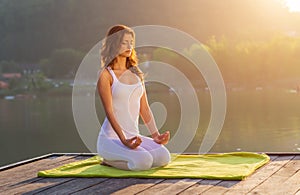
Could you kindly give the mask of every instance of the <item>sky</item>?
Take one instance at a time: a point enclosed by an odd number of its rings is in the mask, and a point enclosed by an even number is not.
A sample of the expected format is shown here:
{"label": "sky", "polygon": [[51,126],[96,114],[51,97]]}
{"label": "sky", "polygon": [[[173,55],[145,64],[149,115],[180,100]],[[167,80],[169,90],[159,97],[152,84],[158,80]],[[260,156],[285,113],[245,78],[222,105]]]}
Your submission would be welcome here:
{"label": "sky", "polygon": [[284,1],[286,5],[289,9],[291,12],[300,12],[300,0],[284,0]]}

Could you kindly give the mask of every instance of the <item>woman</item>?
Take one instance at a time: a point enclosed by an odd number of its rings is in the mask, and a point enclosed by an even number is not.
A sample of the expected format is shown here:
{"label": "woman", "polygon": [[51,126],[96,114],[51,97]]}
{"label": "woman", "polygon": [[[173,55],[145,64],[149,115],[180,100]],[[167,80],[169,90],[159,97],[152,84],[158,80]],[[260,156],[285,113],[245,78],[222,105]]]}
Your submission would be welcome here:
{"label": "woman", "polygon": [[[137,60],[136,53],[134,49],[135,34],[133,30],[126,26],[122,25],[117,25],[110,28],[107,33],[106,38],[101,51],[101,60],[104,67],[100,74],[97,86],[106,115],[105,119],[98,137],[97,146],[97,151],[104,159],[102,164],[126,170],[146,170],[155,167],[167,165],[170,160],[170,153],[164,145],[168,143],[170,136],[169,130],[162,134],[159,133],[152,113],[148,103],[145,87],[143,80],[143,74],[137,66]],[[139,116],[141,116],[152,137],[151,138],[140,135],[138,127]]]}

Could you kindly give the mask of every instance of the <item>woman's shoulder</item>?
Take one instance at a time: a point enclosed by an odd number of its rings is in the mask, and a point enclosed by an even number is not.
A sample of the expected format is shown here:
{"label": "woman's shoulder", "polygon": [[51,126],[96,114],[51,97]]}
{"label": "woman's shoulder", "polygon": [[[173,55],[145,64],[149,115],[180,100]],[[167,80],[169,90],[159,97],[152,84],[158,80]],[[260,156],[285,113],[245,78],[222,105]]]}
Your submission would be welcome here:
{"label": "woman's shoulder", "polygon": [[112,80],[112,76],[107,69],[108,68],[103,68],[103,69],[99,71],[99,81],[103,80],[107,80],[107,78],[110,82],[111,84]]}

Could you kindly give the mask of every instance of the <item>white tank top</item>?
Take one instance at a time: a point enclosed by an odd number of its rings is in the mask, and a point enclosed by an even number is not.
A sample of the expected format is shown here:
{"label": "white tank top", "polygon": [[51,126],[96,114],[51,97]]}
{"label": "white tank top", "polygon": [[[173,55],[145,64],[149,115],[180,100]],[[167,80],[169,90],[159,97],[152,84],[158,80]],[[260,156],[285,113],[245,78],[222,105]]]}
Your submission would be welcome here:
{"label": "white tank top", "polygon": [[[116,76],[112,69],[109,66],[107,69],[113,77],[113,82],[111,87],[112,95],[113,112],[116,119],[124,133],[127,138],[137,135],[139,135],[139,131],[138,127],[140,108],[140,100],[144,91],[144,88],[140,79],[136,74],[129,72],[130,76],[136,77],[138,82],[134,84],[127,84],[120,81]],[[103,136],[113,138],[118,138],[118,137],[111,125],[109,121],[106,116],[101,128],[100,136]]]}

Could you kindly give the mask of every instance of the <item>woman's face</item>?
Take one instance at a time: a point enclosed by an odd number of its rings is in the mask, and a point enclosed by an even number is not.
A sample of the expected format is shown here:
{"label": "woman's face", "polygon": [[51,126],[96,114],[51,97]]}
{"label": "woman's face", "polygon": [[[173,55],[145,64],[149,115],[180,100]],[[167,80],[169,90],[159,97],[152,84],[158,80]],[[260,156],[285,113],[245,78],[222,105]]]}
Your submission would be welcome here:
{"label": "woman's face", "polygon": [[132,52],[133,47],[133,43],[134,41],[132,35],[129,33],[125,33],[121,42],[119,55],[125,57],[130,57]]}

